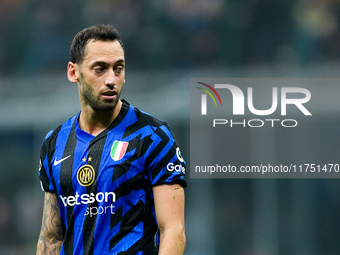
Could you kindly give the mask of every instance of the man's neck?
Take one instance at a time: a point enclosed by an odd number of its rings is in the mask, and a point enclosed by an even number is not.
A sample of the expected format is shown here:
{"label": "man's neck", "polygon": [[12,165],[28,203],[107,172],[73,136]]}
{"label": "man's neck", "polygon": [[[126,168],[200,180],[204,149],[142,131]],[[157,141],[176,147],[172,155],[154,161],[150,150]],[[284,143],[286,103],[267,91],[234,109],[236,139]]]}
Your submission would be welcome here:
{"label": "man's neck", "polygon": [[79,119],[79,127],[84,131],[94,136],[98,135],[107,128],[109,127],[109,126],[115,119],[118,115],[122,107],[122,102],[119,100],[115,108],[111,111],[103,111],[99,112],[94,110],[88,106],[89,107],[82,107],[81,112]]}

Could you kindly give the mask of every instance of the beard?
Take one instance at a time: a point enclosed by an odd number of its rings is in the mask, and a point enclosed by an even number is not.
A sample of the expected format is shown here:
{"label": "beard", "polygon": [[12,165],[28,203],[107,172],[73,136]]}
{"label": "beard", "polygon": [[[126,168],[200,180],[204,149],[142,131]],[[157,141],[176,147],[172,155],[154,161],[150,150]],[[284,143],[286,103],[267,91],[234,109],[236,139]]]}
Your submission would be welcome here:
{"label": "beard", "polygon": [[112,100],[103,100],[100,95],[101,94],[95,95],[93,88],[86,82],[82,73],[80,74],[79,85],[79,91],[84,103],[89,106],[95,111],[110,111],[114,110],[119,100],[121,91],[117,89],[117,92],[116,97]]}

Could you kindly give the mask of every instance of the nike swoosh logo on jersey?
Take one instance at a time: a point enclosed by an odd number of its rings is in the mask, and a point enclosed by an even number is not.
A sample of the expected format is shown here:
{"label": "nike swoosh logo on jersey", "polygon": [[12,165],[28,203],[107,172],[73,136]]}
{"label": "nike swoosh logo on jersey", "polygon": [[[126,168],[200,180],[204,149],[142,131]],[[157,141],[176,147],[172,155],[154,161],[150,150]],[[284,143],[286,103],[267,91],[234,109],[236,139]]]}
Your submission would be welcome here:
{"label": "nike swoosh logo on jersey", "polygon": [[59,164],[70,157],[71,155],[68,156],[63,158],[59,160],[56,160],[55,158],[53,165],[55,166]]}

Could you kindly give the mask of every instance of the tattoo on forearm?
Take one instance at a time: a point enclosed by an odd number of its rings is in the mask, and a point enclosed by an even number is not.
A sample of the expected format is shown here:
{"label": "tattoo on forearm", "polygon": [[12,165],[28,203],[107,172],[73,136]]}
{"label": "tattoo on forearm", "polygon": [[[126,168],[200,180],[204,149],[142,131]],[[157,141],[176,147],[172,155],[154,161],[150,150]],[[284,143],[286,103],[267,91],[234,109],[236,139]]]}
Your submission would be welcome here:
{"label": "tattoo on forearm", "polygon": [[43,216],[40,235],[38,241],[37,254],[59,254],[63,238],[62,223],[59,214],[57,196],[50,194],[45,197],[44,206]]}

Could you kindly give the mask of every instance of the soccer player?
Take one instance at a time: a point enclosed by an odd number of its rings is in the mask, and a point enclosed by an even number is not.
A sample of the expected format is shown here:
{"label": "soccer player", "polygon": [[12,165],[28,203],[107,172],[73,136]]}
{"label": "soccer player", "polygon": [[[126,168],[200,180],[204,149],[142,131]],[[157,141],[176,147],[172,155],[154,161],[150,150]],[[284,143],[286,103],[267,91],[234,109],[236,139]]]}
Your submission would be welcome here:
{"label": "soccer player", "polygon": [[117,29],[108,25],[96,25],[82,30],[74,37],[70,50],[70,59],[67,70],[68,79],[73,83],[77,83],[81,107],[79,113],[46,135],[41,150],[39,177],[45,194],[42,224],[37,247],[37,254],[96,254],[100,255],[113,254],[126,255],[183,254],[185,246],[184,212],[185,162],[175,141],[166,123],[136,108],[120,98],[121,91],[125,80],[125,64],[124,51]]}

